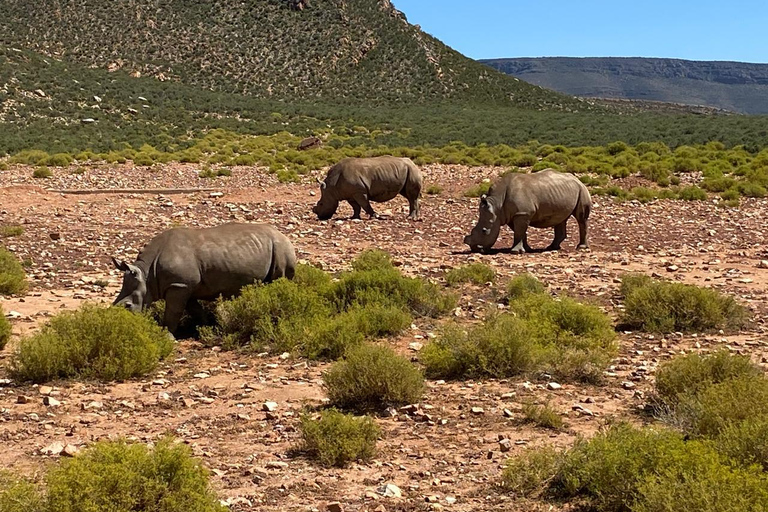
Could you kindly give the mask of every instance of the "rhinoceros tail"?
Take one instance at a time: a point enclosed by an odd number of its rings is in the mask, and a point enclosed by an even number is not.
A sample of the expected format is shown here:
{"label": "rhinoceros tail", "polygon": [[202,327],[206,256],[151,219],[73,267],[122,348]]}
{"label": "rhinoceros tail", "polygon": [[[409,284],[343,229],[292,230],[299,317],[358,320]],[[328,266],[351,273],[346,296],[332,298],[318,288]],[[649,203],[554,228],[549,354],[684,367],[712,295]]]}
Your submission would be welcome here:
{"label": "rhinoceros tail", "polygon": [[423,177],[420,169],[413,161],[408,158],[403,158],[403,160],[406,165],[408,170],[403,190],[403,194],[406,198],[415,200],[420,197],[423,183]]}
{"label": "rhinoceros tail", "polygon": [[282,277],[292,280],[295,274],[296,259],[294,247],[288,239],[281,234],[278,236],[272,240],[272,245],[271,264],[267,278],[268,281],[273,281]]}

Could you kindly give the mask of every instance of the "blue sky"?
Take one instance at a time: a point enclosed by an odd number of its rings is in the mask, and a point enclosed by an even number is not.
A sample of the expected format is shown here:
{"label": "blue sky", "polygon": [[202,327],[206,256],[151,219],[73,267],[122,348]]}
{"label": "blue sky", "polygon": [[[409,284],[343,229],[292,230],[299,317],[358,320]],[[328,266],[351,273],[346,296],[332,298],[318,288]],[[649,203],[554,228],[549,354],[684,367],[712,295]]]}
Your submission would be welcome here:
{"label": "blue sky", "polygon": [[729,60],[768,63],[768,1],[746,0],[721,1],[705,0],[694,1],[654,0],[628,2],[616,0],[392,0],[396,7],[407,15],[409,21],[471,58],[562,56],[622,56],[663,57],[699,60]]}

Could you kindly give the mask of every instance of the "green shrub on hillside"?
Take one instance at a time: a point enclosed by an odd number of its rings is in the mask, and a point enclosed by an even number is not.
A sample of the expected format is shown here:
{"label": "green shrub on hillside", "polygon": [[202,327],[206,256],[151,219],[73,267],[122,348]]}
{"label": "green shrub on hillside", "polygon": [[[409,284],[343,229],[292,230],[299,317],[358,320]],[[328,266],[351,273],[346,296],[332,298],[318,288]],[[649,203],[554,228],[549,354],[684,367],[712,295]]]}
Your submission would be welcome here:
{"label": "green shrub on hillside", "polygon": [[151,449],[142,444],[129,444],[124,441],[101,441],[91,446],[75,458],[63,459],[60,465],[51,469],[46,477],[48,510],[65,512],[87,511],[188,512],[223,512],[227,509],[221,505],[210,487],[208,471],[192,456],[188,447],[182,444],[175,444],[167,438],[160,441]]}
{"label": "green shrub on hillside", "polygon": [[706,192],[697,186],[693,185],[693,186],[684,187],[679,189],[677,193],[679,198],[684,200],[691,201],[705,201],[708,197]]}
{"label": "green shrub on hillside", "polygon": [[719,452],[743,465],[759,464],[765,472],[768,472],[768,415],[761,415],[756,417],[746,419],[742,422],[730,423],[726,425],[715,439],[715,445]]}
{"label": "green shrub on hillside", "polygon": [[443,192],[443,188],[439,185],[435,184],[430,184],[426,189],[426,194],[431,195],[439,195]]}
{"label": "green shrub on hillside", "polygon": [[495,280],[496,272],[492,267],[482,263],[473,263],[452,269],[446,273],[445,278],[447,283],[452,286],[467,283],[472,283],[478,285],[482,285]]}
{"label": "green shrub on hillside", "polygon": [[527,449],[521,454],[506,461],[501,480],[501,487],[507,492],[519,497],[536,498],[546,493],[551,481],[559,472],[559,467],[563,460],[563,454],[551,447],[546,446],[541,448]]}
{"label": "green shrub on hillside", "polygon": [[555,410],[548,404],[538,406],[532,403],[527,403],[523,405],[522,413],[524,422],[533,424],[538,427],[556,430],[562,429],[565,425],[562,415]]}
{"label": "green shrub on hillside", "polygon": [[27,289],[26,275],[21,265],[14,254],[0,246],[0,295],[16,295],[23,294]]}
{"label": "green shrub on hillside", "polygon": [[378,409],[388,405],[397,406],[417,403],[421,398],[424,388],[424,380],[420,370],[403,357],[399,356],[388,347],[370,344],[363,344],[348,350],[345,359],[336,363],[323,374],[324,387],[332,404],[341,408],[357,410]]}
{"label": "green shrub on hillside", "polygon": [[19,236],[24,233],[24,227],[17,225],[8,225],[0,227],[0,237],[7,238]]}
{"label": "green shrub on hillside", "polygon": [[516,300],[528,294],[540,294],[546,292],[546,287],[534,276],[528,273],[523,273],[514,277],[507,285],[507,296],[509,300]]}
{"label": "green shrub on hillside", "polygon": [[43,382],[59,378],[91,378],[106,381],[122,380],[147,375],[155,369],[159,361],[169,355],[173,347],[173,342],[166,331],[148,318],[117,307],[101,308],[91,305],[86,305],[76,311],[62,313],[52,318],[37,334],[22,339],[13,358],[12,373],[16,379],[24,381]]}
{"label": "green shrub on hillside", "polygon": [[625,309],[620,321],[629,328],[638,329],[650,332],[693,332],[719,328],[739,328],[746,320],[748,311],[731,297],[723,295],[715,290],[685,284],[651,280],[624,276],[622,282],[629,280],[629,284],[623,285],[621,290],[625,300]]}
{"label": "green shrub on hillside", "polygon": [[392,270],[395,268],[390,254],[384,251],[377,249],[366,249],[356,256],[354,260],[351,262],[351,266],[354,271],[365,271],[388,270]]}
{"label": "green shrub on hillside", "polygon": [[43,165],[37,168],[33,172],[33,178],[42,179],[52,178],[53,174],[48,167]]}
{"label": "green shrub on hillside", "polygon": [[490,188],[493,184],[489,181],[485,181],[468,189],[463,192],[464,197],[476,198],[488,193]]}
{"label": "green shrub on hillside", "polygon": [[380,434],[380,430],[373,419],[369,417],[358,417],[342,413],[334,409],[330,409],[321,413],[319,420],[306,415],[302,416],[300,425],[302,440],[300,450],[315,458],[322,464],[326,466],[343,467],[353,461],[368,462],[376,453],[376,443]]}

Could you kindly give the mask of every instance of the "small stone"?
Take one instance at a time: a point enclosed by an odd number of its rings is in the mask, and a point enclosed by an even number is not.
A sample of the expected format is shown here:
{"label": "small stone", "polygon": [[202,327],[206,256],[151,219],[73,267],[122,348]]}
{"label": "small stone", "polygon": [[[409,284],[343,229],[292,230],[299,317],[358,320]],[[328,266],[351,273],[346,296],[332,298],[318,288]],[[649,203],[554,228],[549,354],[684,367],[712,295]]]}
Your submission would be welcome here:
{"label": "small stone", "polygon": [[768,269],[768,260],[761,260],[758,265],[758,268]]}
{"label": "small stone", "polygon": [[210,374],[206,373],[207,372],[202,372],[194,375],[194,377],[198,379],[202,379],[210,377]]}
{"label": "small stone", "polygon": [[399,487],[394,484],[388,483],[378,488],[377,491],[380,495],[387,497],[400,498],[402,497],[402,492]]}
{"label": "small stone", "polygon": [[326,504],[324,509],[328,512],[343,512],[343,508],[341,504],[342,503],[335,501],[337,502],[331,502]]}
{"label": "small stone", "polygon": [[38,389],[39,394],[44,395],[50,395],[53,390],[54,389],[50,386],[40,386]]}
{"label": "small stone", "polygon": [[45,396],[43,399],[43,404],[50,407],[57,407],[61,405],[60,401],[54,398],[49,396]]}
{"label": "small stone", "polygon": [[103,407],[103,403],[98,401],[92,401],[87,404],[83,404],[82,406],[83,410],[100,409],[104,408]]}
{"label": "small stone", "polygon": [[61,453],[61,455],[70,457],[74,457],[79,451],[79,448],[75,445],[69,444],[67,444]]}
{"label": "small stone", "polygon": [[472,407],[469,411],[473,414],[480,415],[484,414],[484,409],[481,407]]}
{"label": "small stone", "polygon": [[37,89],[33,92],[40,97],[46,97],[46,93],[44,91],[40,89]]}
{"label": "small stone", "polygon": [[59,455],[64,451],[65,447],[63,443],[55,442],[41,449],[41,453],[44,455],[55,456]]}
{"label": "small stone", "polygon": [[262,405],[262,410],[266,411],[267,412],[274,412],[278,409],[278,405],[276,402],[268,401]]}
{"label": "small stone", "polygon": [[578,404],[577,404],[572,407],[572,410],[576,411],[584,415],[590,416],[594,416],[594,413],[589,409],[582,406]]}
{"label": "small stone", "polygon": [[217,191],[215,192],[211,192],[208,197],[217,198],[221,197],[225,194],[223,192]]}
{"label": "small stone", "polygon": [[635,384],[634,383],[629,381],[624,381],[626,382],[622,382],[622,387],[625,389],[630,390],[635,388]]}
{"label": "small stone", "polygon": [[504,439],[500,441],[499,442],[500,451],[504,453],[509,452],[511,449],[511,441],[508,439]]}
{"label": "small stone", "polygon": [[267,468],[272,469],[284,469],[288,467],[290,465],[286,462],[282,461],[270,461],[265,464],[266,469]]}
{"label": "small stone", "polygon": [[675,272],[679,270],[679,267],[676,265],[671,265],[666,268],[666,270],[669,272]]}
{"label": "small stone", "polygon": [[547,384],[547,388],[551,390],[558,390],[562,388],[562,386],[558,383],[554,382],[550,382]]}
{"label": "small stone", "polygon": [[514,414],[513,413],[510,409],[504,409],[503,411],[503,415],[508,418],[512,418]]}
{"label": "small stone", "polygon": [[32,398],[28,396],[23,395],[19,395],[17,398],[17,403],[20,404],[26,404],[31,402],[32,400]]}
{"label": "small stone", "polygon": [[446,503],[451,504],[455,504],[457,500],[457,498],[453,496],[446,496],[445,499]]}

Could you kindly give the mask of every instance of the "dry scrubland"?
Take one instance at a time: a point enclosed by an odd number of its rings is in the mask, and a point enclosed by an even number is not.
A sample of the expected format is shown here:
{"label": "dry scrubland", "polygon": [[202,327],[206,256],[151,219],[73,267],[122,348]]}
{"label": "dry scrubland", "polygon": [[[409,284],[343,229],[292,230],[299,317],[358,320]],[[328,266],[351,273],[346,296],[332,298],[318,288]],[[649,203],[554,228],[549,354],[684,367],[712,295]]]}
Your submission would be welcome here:
{"label": "dry scrubland", "polygon": [[[338,500],[344,510],[571,510],[575,504],[602,511],[662,511],[676,503],[705,511],[765,510],[768,457],[766,305],[765,201],[762,189],[762,156],[712,145],[681,152],[615,146],[603,149],[518,148],[508,158],[531,158],[581,173],[596,193],[589,252],[575,252],[575,221],[560,253],[474,255],[460,243],[476,219],[475,190],[507,168],[422,162],[427,186],[420,223],[405,220],[406,204],[398,199],[377,208],[384,221],[350,221],[351,208],[342,205],[336,218],[320,223],[311,213],[317,172],[298,168],[287,184],[266,167],[210,164],[210,173],[199,163],[157,163],[152,166],[100,161],[49,168],[50,178],[33,178],[39,167],[8,161],[0,172],[0,240],[8,252],[0,252],[0,305],[9,322],[0,324],[0,436],[4,444],[0,465],[13,473],[0,475],[0,510],[75,510],[89,502],[104,507],[102,488],[119,488],[117,510],[217,510],[222,499],[234,510],[313,510]],[[109,256],[131,259],[154,232],[177,225],[211,225],[234,220],[274,223],[293,240],[302,262],[296,280],[247,289],[242,298],[209,308],[208,326],[173,345],[153,323],[158,307],[143,317],[99,307],[116,296],[121,276],[110,267]],[[153,188],[210,188],[193,194],[60,194],[43,189]],[[531,246],[547,246],[552,232],[531,229]],[[511,235],[504,227],[497,247],[509,248]],[[666,189],[683,199],[652,199]],[[680,190],[697,186],[694,198]]]}

